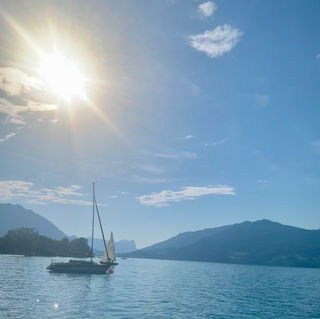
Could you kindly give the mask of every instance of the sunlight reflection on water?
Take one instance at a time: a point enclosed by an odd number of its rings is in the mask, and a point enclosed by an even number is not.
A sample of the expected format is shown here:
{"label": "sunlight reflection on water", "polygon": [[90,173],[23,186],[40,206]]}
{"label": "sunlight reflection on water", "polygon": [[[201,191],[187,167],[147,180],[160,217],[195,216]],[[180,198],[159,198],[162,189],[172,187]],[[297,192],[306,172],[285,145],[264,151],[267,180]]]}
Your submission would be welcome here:
{"label": "sunlight reflection on water", "polygon": [[46,268],[50,263],[50,258],[40,257],[18,257],[0,255],[0,318],[92,318],[97,317],[128,318],[320,318],[320,269],[313,269],[270,267],[172,261],[133,259],[121,260],[112,275],[58,274],[47,272]]}

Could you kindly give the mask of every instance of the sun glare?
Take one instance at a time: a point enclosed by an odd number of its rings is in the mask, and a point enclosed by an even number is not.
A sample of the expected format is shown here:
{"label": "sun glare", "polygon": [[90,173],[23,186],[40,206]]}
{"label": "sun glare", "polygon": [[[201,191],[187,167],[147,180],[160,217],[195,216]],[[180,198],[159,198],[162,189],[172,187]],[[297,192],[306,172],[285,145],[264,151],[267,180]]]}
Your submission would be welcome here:
{"label": "sun glare", "polygon": [[70,101],[73,96],[77,96],[81,98],[85,98],[85,79],[76,65],[69,61],[60,54],[56,53],[55,55],[47,55],[43,56],[40,72],[43,76],[46,83],[50,90],[51,90],[61,97],[70,102]]}

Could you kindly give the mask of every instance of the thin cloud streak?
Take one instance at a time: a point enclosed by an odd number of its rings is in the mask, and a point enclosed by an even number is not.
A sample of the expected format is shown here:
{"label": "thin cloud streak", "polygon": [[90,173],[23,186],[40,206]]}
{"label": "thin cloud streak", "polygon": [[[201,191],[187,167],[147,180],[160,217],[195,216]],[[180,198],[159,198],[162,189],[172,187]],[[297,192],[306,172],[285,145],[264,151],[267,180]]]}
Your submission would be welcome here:
{"label": "thin cloud streak", "polygon": [[176,180],[164,178],[152,178],[137,176],[135,176],[134,179],[135,182],[140,183],[168,183],[175,182]]}
{"label": "thin cloud streak", "polygon": [[10,116],[16,116],[16,114],[29,111],[35,112],[50,111],[55,110],[57,109],[57,105],[53,104],[48,104],[36,102],[28,100],[24,100],[28,103],[27,104],[26,106],[16,105],[6,100],[7,99],[0,98],[0,113],[8,114]]}
{"label": "thin cloud streak", "polygon": [[228,138],[224,138],[226,139],[221,140],[223,141],[211,143],[206,143],[205,146],[210,146],[219,145],[223,144],[228,141]]}
{"label": "thin cloud streak", "polygon": [[161,169],[157,167],[149,165],[143,165],[137,164],[139,165],[129,166],[133,169],[136,169],[152,173],[160,174],[164,172],[163,169]]}
{"label": "thin cloud streak", "polygon": [[6,138],[0,139],[0,144],[4,143],[5,142],[16,135],[16,133],[12,133],[7,135],[4,137]]}
{"label": "thin cloud streak", "polygon": [[160,158],[173,159],[180,159],[184,158],[189,159],[193,159],[197,158],[197,154],[192,152],[182,151],[170,150],[172,151],[164,152],[157,152],[151,153],[152,156]]}
{"label": "thin cloud streak", "polygon": [[319,139],[309,142],[311,145],[317,148],[320,148],[320,139]]}
{"label": "thin cloud streak", "polygon": [[153,193],[149,195],[145,195],[136,197],[142,205],[159,207],[168,206],[170,202],[178,202],[186,200],[192,200],[198,197],[209,195],[235,195],[234,188],[226,185],[217,185],[214,187],[187,187],[181,191],[177,191],[165,190],[159,193]]}

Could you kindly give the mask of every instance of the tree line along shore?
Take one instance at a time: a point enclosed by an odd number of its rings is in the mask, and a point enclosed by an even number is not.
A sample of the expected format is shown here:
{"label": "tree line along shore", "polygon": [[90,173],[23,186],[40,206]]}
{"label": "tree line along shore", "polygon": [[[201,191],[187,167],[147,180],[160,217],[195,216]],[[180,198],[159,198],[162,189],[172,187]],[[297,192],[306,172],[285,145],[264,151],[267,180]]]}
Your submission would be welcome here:
{"label": "tree line along shore", "polygon": [[76,257],[86,257],[90,256],[90,249],[87,239],[82,237],[74,239],[71,241],[66,237],[61,240],[57,240],[41,235],[33,228],[22,228],[24,227],[12,230],[9,230],[4,236],[0,238],[0,254],[19,254],[29,256],[47,256]]}

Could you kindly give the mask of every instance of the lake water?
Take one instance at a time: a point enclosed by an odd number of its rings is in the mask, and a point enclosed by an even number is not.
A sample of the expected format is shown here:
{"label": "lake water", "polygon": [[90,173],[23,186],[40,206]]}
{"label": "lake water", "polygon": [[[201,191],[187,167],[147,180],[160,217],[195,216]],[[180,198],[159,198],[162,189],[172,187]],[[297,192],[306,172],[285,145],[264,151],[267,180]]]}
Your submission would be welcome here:
{"label": "lake water", "polygon": [[108,275],[57,274],[47,272],[46,268],[52,259],[43,257],[20,257],[0,255],[0,318],[150,318],[320,318],[320,269],[287,268],[175,261],[135,259],[120,260],[113,274]]}

